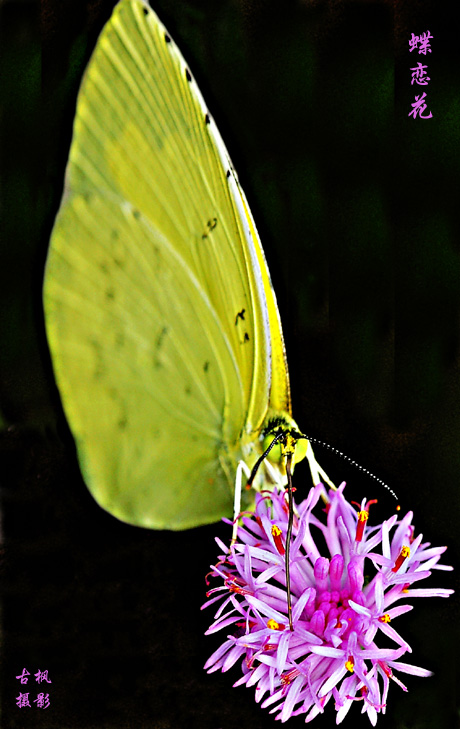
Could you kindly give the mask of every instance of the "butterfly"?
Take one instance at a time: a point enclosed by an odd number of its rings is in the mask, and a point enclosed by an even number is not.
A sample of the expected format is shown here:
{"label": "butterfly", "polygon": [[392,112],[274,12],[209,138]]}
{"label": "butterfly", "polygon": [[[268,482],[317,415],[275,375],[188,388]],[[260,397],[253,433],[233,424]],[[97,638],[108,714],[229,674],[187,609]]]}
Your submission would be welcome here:
{"label": "butterfly", "polygon": [[[79,94],[63,197],[52,232],[45,272],[43,294],[46,330],[53,367],[66,418],[74,438],[82,476],[97,503],[119,519],[142,527],[183,529],[215,521],[232,511],[235,470],[241,458],[252,468],[275,435],[283,441],[283,433],[299,434],[292,417],[288,369],[279,313],[262,246],[245,197],[222,139],[185,61],[160,20],[143,0],[121,0],[101,33],[85,73]],[[280,479],[285,476],[285,459],[280,454],[273,460]],[[293,463],[306,453],[294,438]]]}

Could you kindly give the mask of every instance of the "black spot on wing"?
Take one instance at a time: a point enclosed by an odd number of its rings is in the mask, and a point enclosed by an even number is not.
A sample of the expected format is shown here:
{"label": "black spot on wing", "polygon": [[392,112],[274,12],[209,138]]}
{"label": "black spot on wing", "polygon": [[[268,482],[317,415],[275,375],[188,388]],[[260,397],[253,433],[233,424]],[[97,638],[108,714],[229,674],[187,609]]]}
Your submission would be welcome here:
{"label": "black spot on wing", "polygon": [[94,354],[94,366],[93,375],[94,379],[98,380],[104,375],[105,371],[105,367],[103,358],[102,353],[102,349],[100,343],[95,339],[90,339],[89,342]]}
{"label": "black spot on wing", "polygon": [[209,366],[209,361],[205,361],[203,366],[203,370],[206,374],[208,372]]}
{"label": "black spot on wing", "polygon": [[192,81],[192,77],[188,69],[187,68],[185,72],[186,79],[189,83],[190,82]]}
{"label": "black spot on wing", "polygon": [[228,169],[226,174],[227,180],[231,175],[231,171],[229,170]]}
{"label": "black spot on wing", "polygon": [[157,339],[156,346],[157,349],[159,349],[163,346],[164,339],[168,331],[168,327],[163,327]]}
{"label": "black spot on wing", "polygon": [[146,17],[149,13],[149,9],[144,6],[143,9],[144,14]]}
{"label": "black spot on wing", "polygon": [[244,337],[244,342],[248,342],[250,340],[249,336],[247,332],[245,332]]}
{"label": "black spot on wing", "polygon": [[218,221],[216,217],[213,218],[208,220],[206,224],[206,230],[201,236],[203,240],[207,238],[209,233],[213,231],[216,228]]}
{"label": "black spot on wing", "polygon": [[109,387],[107,391],[111,399],[114,403],[114,407],[119,410],[121,410],[121,412],[116,423],[117,427],[121,430],[126,430],[128,423],[128,419],[125,407],[121,396],[119,390],[115,387]]}
{"label": "black spot on wing", "polygon": [[167,43],[171,43],[171,39],[169,35],[166,32],[165,35],[165,42]]}
{"label": "black spot on wing", "polygon": [[136,220],[139,220],[141,216],[141,214],[139,210],[135,209],[133,209],[133,215]]}
{"label": "black spot on wing", "polygon": [[239,324],[238,323],[238,319],[241,319],[241,321],[244,321],[245,310],[244,307],[241,311],[237,312],[235,319],[235,325]]}
{"label": "black spot on wing", "polygon": [[161,368],[163,364],[160,359],[161,349],[164,343],[164,340],[168,332],[168,327],[163,327],[158,336],[155,345],[155,350],[153,358],[153,364],[156,369]]}
{"label": "black spot on wing", "polygon": [[210,124],[210,117],[208,113],[206,113],[205,118],[205,122],[207,125]]}

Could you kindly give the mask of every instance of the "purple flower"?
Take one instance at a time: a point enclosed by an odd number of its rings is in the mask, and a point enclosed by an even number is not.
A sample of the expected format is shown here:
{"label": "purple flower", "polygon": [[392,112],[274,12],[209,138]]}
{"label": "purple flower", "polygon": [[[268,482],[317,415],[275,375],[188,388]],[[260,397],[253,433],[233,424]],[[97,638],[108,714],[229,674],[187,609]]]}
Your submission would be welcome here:
{"label": "purple flower", "polygon": [[[318,716],[332,697],[337,713],[337,724],[341,722],[354,702],[360,702],[372,725],[376,724],[378,713],[385,711],[390,680],[407,690],[395,673],[399,672],[428,677],[432,672],[398,660],[412,649],[391,624],[397,617],[413,608],[404,601],[410,598],[432,596],[446,597],[454,591],[446,589],[412,589],[412,584],[429,576],[432,569],[453,569],[437,564],[446,547],[433,548],[419,536],[415,537],[411,511],[402,519],[396,514],[379,525],[372,526],[369,517],[370,502],[363,501],[359,512],[344,498],[344,482],[338,489],[327,491],[328,504],[319,518],[312,513],[321,495],[326,496],[324,485],[318,484],[295,510],[290,556],[293,631],[289,630],[285,568],[285,537],[289,520],[285,493],[257,493],[255,513],[244,517],[235,543],[228,547],[216,539],[223,552],[210,574],[220,580],[221,585],[210,590],[205,607],[222,600],[207,635],[226,628],[227,638],[204,665],[209,673],[219,670],[228,671],[241,657],[243,675],[234,685],[256,686],[256,698],[283,722],[293,715],[306,714],[306,723]],[[378,648],[381,632],[393,642],[393,648]],[[326,546],[330,557],[320,554]]]}

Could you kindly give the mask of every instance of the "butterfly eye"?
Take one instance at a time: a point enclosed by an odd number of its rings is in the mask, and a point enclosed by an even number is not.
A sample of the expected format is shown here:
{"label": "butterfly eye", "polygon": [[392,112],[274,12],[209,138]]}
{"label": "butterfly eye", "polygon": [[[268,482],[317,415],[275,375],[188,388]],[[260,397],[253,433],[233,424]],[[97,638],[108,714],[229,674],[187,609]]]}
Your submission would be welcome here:
{"label": "butterfly eye", "polygon": [[[273,447],[270,451],[267,456],[270,462],[277,464],[281,463],[282,456],[281,445],[278,441]],[[276,433],[271,432],[264,437],[263,444],[263,453],[269,448],[275,437]]]}
{"label": "butterfly eye", "polygon": [[306,438],[302,438],[297,441],[295,447],[295,452],[293,460],[295,464],[299,462],[305,458],[307,452],[308,446],[308,441]]}

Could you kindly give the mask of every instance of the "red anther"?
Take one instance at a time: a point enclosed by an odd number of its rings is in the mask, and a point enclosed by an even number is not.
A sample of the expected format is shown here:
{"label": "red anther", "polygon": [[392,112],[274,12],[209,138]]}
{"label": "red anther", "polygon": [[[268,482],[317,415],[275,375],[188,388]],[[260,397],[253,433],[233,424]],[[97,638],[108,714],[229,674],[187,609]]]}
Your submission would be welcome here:
{"label": "red anther", "polygon": [[382,622],[383,623],[389,623],[391,620],[390,615],[387,613],[385,613],[378,617],[378,621]]}
{"label": "red anther", "polygon": [[257,624],[257,622],[253,621],[248,621],[248,623],[245,622],[247,621],[240,621],[242,622],[237,622],[235,625],[238,627],[245,629],[247,625],[251,631]]}
{"label": "red anther", "polygon": [[227,578],[224,583],[227,588],[231,591],[243,595],[247,594],[252,595],[252,591],[244,588],[248,586],[238,576],[233,578]]}
{"label": "red anther", "polygon": [[363,509],[358,512],[358,522],[356,532],[355,541],[360,542],[363,536],[365,524],[369,517],[369,508],[372,503],[377,503],[377,499],[373,499],[368,501],[365,505]]}
{"label": "red anther", "polygon": [[354,659],[352,655],[350,655],[345,663],[345,668],[351,673],[355,672],[354,671]]}
{"label": "red anther", "polygon": [[269,619],[267,623],[267,627],[272,630],[282,631],[286,628],[285,624],[279,623],[273,619]]}
{"label": "red anther", "polygon": [[271,533],[274,539],[276,549],[281,555],[285,555],[285,548],[282,541],[282,532],[280,528],[274,523],[271,528]]}
{"label": "red anther", "polygon": [[358,512],[358,521],[356,531],[355,541],[360,542],[363,536],[365,524],[368,519],[369,515],[368,511],[362,510]]}
{"label": "red anther", "polygon": [[249,660],[246,657],[246,662],[247,668],[251,670],[253,669],[253,664],[252,666],[255,657],[253,655]]}
{"label": "red anther", "polygon": [[391,669],[384,661],[379,660],[378,663],[378,664],[382,669],[387,676],[388,678],[392,678],[393,676]]}
{"label": "red anther", "polygon": [[284,686],[288,684],[295,678],[300,675],[300,671],[295,668],[281,675],[280,680],[281,680],[281,684]]}
{"label": "red anther", "polygon": [[396,560],[393,569],[392,567],[392,572],[396,573],[404,562],[410,555],[410,548],[407,546],[403,546]]}
{"label": "red anther", "polygon": [[[401,682],[399,678],[393,674],[390,667],[383,661],[378,661],[378,664],[382,669],[389,679],[393,680],[396,683],[407,693],[407,687]],[[382,707],[375,707],[378,708],[383,708],[383,704]]]}

